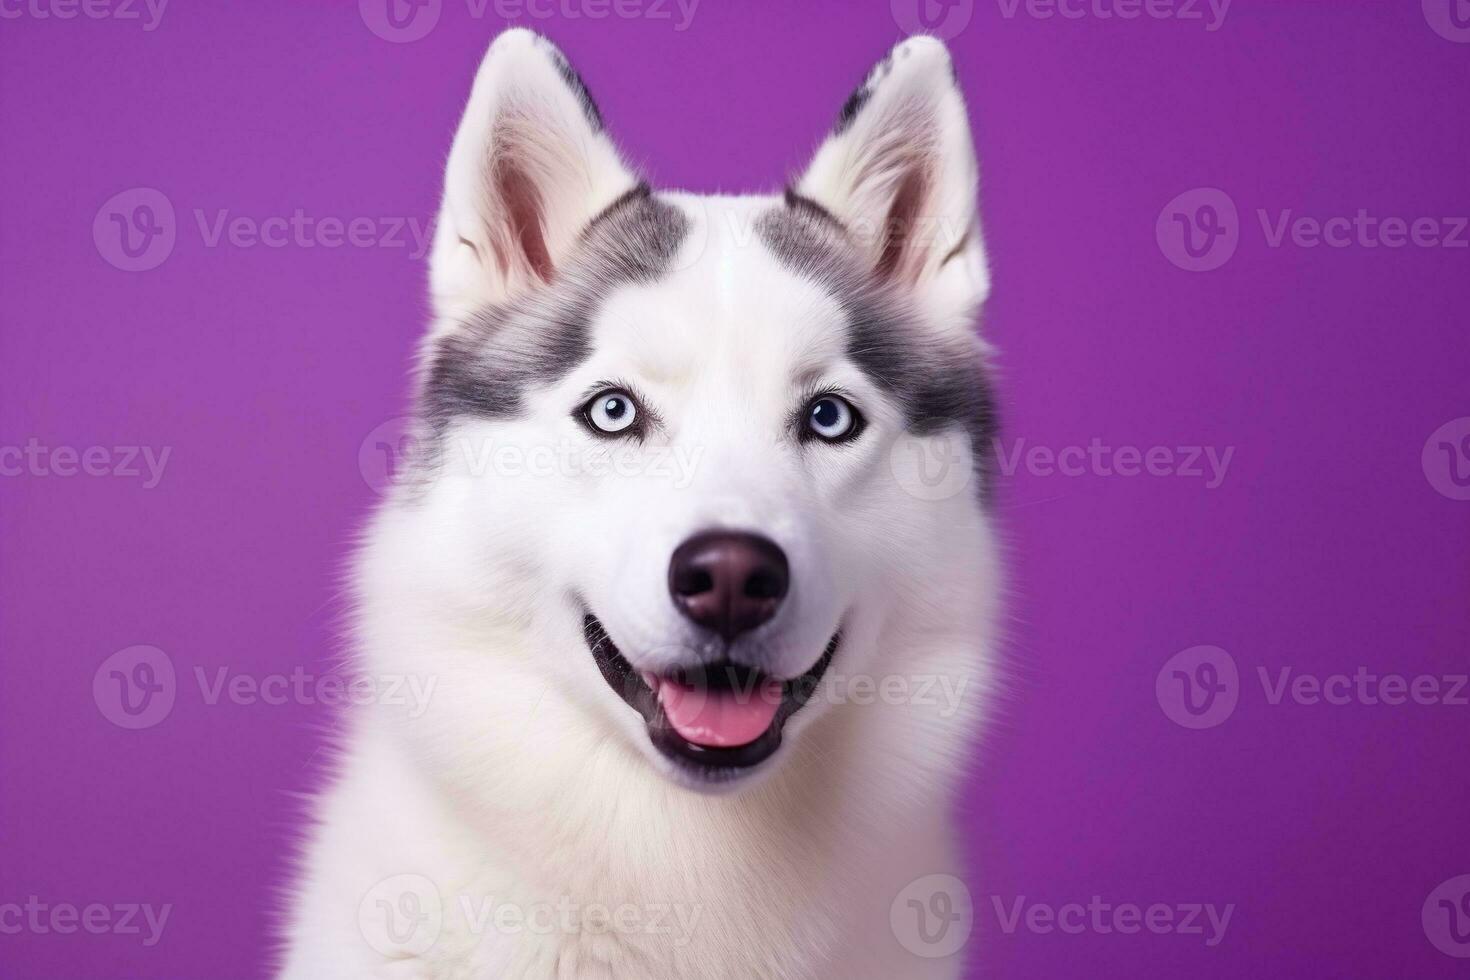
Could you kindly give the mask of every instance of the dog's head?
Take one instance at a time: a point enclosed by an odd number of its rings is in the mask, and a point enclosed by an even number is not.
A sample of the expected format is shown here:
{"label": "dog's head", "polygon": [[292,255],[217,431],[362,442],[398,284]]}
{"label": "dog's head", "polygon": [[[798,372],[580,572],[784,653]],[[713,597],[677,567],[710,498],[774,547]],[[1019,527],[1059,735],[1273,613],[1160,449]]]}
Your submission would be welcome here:
{"label": "dog's head", "polygon": [[819,695],[827,671],[898,670],[878,647],[905,614],[909,639],[968,623],[976,528],[983,525],[984,457],[993,418],[972,321],[989,287],[976,211],[976,168],[965,112],[945,47],[927,36],[900,43],[852,95],[806,171],[782,196],[722,197],[653,192],[622,161],[585,86],[561,53],[539,36],[516,29],[497,38],[481,66],[451,151],[430,269],[435,321],[422,351],[420,399],[424,455],[389,508],[400,560],[411,567],[391,602],[437,606],[454,627],[411,642],[451,646],[461,714],[473,715],[473,690],[502,705],[512,689],[546,718],[595,720],[601,736],[629,741],[670,778],[703,790],[741,785],[831,706]]}

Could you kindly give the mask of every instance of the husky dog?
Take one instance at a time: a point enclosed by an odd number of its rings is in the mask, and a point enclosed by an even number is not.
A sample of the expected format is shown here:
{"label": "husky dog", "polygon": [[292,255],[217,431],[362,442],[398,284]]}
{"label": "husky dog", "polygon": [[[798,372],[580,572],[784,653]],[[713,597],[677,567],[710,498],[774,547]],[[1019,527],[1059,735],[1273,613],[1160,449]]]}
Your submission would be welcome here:
{"label": "husky dog", "polygon": [[850,97],[807,169],[782,195],[708,196],[651,190],[619,155],[583,82],[558,50],[533,32],[508,30],[488,48],[450,152],[429,270],[434,319],[420,352],[416,452],[371,525],[356,568],[355,652],[363,676],[433,693],[420,702],[384,696],[350,710],[336,778],[321,797],[288,917],[281,975],[296,980],[335,978],[956,978],[965,954],[932,939],[941,926],[968,930],[962,886],[934,899],[924,881],[961,868],[948,813],[991,682],[992,618],[1000,585],[987,503],[993,410],[975,317],[988,289],[968,117],[945,46],[922,35],[901,42]]}

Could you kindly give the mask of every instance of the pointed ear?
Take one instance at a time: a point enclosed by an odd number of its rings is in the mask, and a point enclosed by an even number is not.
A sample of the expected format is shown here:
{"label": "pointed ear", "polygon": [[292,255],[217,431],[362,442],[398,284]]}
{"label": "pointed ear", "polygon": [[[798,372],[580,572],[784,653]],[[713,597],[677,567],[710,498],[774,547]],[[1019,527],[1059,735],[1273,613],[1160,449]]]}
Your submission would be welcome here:
{"label": "pointed ear", "polygon": [[969,321],[989,290],[989,279],[977,211],[977,166],[965,107],[947,49],[935,38],[917,35],[899,44],[869,75],[843,106],[838,122],[795,187],[798,193],[818,203],[843,223],[863,250],[876,275],[916,294],[917,300],[939,318]]}
{"label": "pointed ear", "polygon": [[600,115],[584,84],[560,51],[540,36],[521,28],[503,32],[493,41],[478,70],[466,110],[449,153],[442,206],[436,225],[430,263],[431,292],[437,315],[454,319],[488,302],[502,302],[551,279],[584,229],[599,213],[638,184],[603,130]]}

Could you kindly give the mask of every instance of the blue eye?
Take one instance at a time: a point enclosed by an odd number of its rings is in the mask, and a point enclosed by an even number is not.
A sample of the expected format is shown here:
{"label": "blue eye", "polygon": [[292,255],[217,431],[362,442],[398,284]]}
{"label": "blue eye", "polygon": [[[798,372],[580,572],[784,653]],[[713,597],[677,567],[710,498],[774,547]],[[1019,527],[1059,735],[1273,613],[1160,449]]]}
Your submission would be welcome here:
{"label": "blue eye", "polygon": [[809,431],[821,439],[828,441],[841,441],[857,434],[860,419],[855,409],[847,400],[837,395],[827,394],[814,399],[808,408],[806,424]]}
{"label": "blue eye", "polygon": [[608,434],[617,434],[629,429],[637,419],[638,409],[631,395],[621,390],[611,390],[597,394],[587,405],[584,411],[587,422],[597,431]]}

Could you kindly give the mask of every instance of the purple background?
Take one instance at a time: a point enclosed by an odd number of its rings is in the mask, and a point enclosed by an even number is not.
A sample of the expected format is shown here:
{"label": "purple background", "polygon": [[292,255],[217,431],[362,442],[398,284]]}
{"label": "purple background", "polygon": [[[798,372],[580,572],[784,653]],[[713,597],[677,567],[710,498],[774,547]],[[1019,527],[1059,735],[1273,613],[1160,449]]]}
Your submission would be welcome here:
{"label": "purple background", "polygon": [[[976,907],[974,977],[1465,976],[1470,963],[1437,952],[1420,924],[1420,904],[1441,881],[1470,871],[1470,707],[1270,704],[1256,672],[1456,674],[1470,667],[1470,503],[1436,492],[1420,459],[1430,432],[1470,412],[1470,249],[1269,246],[1256,212],[1441,218],[1470,213],[1469,47],[1436,34],[1419,4],[1235,2],[1218,31],[1199,21],[1041,18],[986,0],[951,40],[983,159],[983,206],[996,283],[985,330],[1000,350],[1005,444],[1235,447],[1224,483],[1212,490],[1196,477],[1053,476],[1020,467],[1000,492],[1012,576],[1005,657],[1012,682],[983,743],[963,807]],[[300,817],[294,794],[319,781],[324,705],[205,703],[194,668],[251,675],[327,670],[341,653],[340,565],[376,494],[358,467],[363,439],[405,407],[407,360],[424,321],[424,266],[403,247],[206,247],[192,214],[430,218],[449,140],[481,50],[505,21],[447,0],[436,28],[416,43],[390,44],[368,30],[355,4],[173,2],[153,32],[130,20],[0,19],[0,444],[172,447],[163,480],[24,474],[1,478],[0,901],[173,903],[161,943],[145,949],[136,935],[0,935],[0,971],[9,976],[258,976]],[[854,83],[902,32],[887,2],[757,5],[705,0],[684,32],[674,19],[518,19],[551,35],[581,68],[619,142],[658,185],[707,190],[771,189],[802,164]],[[1208,949],[1202,936],[1005,932],[991,903],[1089,901],[1236,904],[1224,941]],[[108,655],[137,643],[162,647],[179,671],[178,703],[158,726],[129,732],[107,721],[92,698],[92,675]],[[1155,677],[1171,655],[1202,643],[1224,647],[1240,667],[1239,708],[1218,727],[1192,731],[1171,722],[1155,696]],[[1173,266],[1154,238],[1164,204],[1193,187],[1221,188],[1240,210],[1239,249],[1219,270],[1197,274]],[[90,230],[103,202],[130,187],[158,188],[177,209],[177,245],[157,269],[127,273],[104,260]]]}

